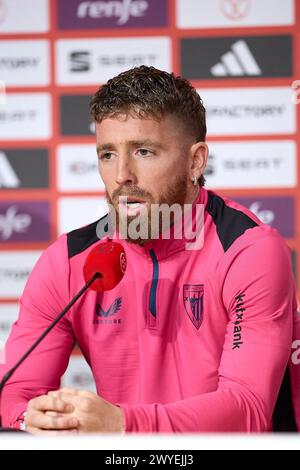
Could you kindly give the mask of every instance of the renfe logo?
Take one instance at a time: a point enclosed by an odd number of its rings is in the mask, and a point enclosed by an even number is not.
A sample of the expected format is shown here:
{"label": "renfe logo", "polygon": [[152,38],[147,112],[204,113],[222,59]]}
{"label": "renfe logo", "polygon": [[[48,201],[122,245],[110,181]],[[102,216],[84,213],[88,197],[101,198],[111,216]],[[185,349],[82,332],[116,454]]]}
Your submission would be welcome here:
{"label": "renfe logo", "polygon": [[89,1],[79,0],[57,0],[58,12],[58,25],[59,29],[85,29],[122,28],[129,28],[160,27],[167,26],[168,22],[168,0],[107,0],[97,1],[93,0]]}
{"label": "renfe logo", "polygon": [[84,18],[88,17],[93,18],[111,18],[115,17],[118,18],[117,25],[123,25],[127,23],[130,17],[140,17],[145,15],[145,13],[149,6],[147,0],[121,0],[117,1],[86,1],[79,4],[77,10],[77,18]]}
{"label": "renfe logo", "polygon": [[277,229],[282,236],[286,238],[293,238],[296,232],[295,219],[295,198],[288,196],[263,197],[257,196],[250,198],[245,197],[234,198],[235,201],[248,208],[265,224],[267,224]]}
{"label": "renfe logo", "polygon": [[50,206],[48,201],[0,201],[0,242],[35,242],[50,241]]}
{"label": "renfe logo", "polygon": [[16,206],[10,206],[7,210],[5,214],[0,214],[0,238],[3,240],[7,240],[11,237],[13,233],[23,233],[27,231],[31,223],[32,219],[30,215],[25,213],[21,213],[17,214],[18,210]]}

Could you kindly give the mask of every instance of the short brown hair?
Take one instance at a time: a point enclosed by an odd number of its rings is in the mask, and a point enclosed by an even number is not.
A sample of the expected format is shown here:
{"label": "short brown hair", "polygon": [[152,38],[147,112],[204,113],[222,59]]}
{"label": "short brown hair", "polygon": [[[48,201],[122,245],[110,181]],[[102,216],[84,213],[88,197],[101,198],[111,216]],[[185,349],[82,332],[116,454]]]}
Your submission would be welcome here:
{"label": "short brown hair", "polygon": [[[206,128],[205,109],[202,101],[199,95],[195,89],[186,79],[164,71],[159,70],[151,66],[142,65],[126,71],[111,79],[94,94],[90,103],[90,115],[92,120],[99,123],[105,118],[110,117],[129,112],[133,113],[142,118],[152,117],[160,120],[164,115],[172,114],[178,118],[187,128],[192,134],[196,141],[205,141],[206,133]],[[202,174],[199,180],[199,185],[203,187],[205,180]]]}

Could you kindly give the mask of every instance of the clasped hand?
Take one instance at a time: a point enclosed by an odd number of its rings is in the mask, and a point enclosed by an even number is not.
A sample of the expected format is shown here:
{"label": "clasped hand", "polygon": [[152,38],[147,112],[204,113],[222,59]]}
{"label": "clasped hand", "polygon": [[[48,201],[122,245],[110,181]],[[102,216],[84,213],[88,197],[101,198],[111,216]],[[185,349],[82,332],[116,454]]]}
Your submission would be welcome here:
{"label": "clasped hand", "polygon": [[86,391],[82,391],[69,388],[63,388],[59,390],[50,392],[47,395],[43,395],[33,399],[29,402],[25,419],[26,430],[30,433],[35,434],[49,434],[47,435],[78,433],[98,433],[123,432],[124,428],[124,419],[122,409],[106,401],[94,393]]}

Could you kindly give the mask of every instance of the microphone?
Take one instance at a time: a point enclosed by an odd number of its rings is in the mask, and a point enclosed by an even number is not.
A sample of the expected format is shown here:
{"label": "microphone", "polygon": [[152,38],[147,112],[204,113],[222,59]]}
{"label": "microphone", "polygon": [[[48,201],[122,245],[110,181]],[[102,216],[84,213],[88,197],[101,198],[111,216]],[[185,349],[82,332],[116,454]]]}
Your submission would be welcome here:
{"label": "microphone", "polygon": [[[0,398],[3,389],[6,383],[18,368],[47,335],[76,302],[85,292],[88,288],[99,292],[111,290],[119,283],[124,276],[127,264],[126,254],[122,245],[116,242],[110,241],[99,244],[90,251],[84,263],[83,272],[84,279],[86,283],[78,293],[73,298],[68,304],[51,323],[35,342],[17,362],[4,376],[0,382]],[[0,414],[0,431],[17,431],[19,430],[9,428],[3,430],[1,416]]]}

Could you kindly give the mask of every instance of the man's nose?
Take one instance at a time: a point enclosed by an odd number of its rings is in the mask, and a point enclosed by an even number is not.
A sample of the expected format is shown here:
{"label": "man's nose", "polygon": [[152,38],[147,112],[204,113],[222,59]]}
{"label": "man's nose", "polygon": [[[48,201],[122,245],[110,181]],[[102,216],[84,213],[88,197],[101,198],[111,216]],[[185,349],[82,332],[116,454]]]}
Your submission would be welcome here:
{"label": "man's nose", "polygon": [[136,184],[137,182],[136,174],[132,163],[131,163],[129,158],[119,158],[117,169],[116,180],[117,183],[121,185],[128,184],[128,183],[132,184]]}

